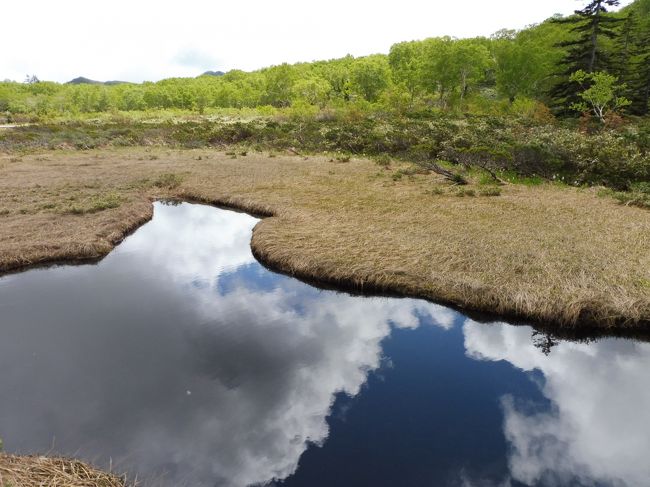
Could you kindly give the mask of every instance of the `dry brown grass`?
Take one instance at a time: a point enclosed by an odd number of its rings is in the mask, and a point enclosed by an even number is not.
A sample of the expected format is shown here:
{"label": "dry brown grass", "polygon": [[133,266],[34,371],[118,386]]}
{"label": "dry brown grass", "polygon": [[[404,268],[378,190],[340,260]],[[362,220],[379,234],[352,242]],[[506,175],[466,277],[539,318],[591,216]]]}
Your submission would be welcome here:
{"label": "dry brown grass", "polygon": [[480,187],[474,187],[476,196],[459,197],[455,190],[433,176],[417,174],[393,180],[395,168],[383,169],[371,161],[330,162],[328,157],[267,156],[258,154],[234,157],[210,150],[171,151],[162,149],[133,148],[79,152],[56,152],[12,158],[0,155],[0,272],[49,261],[97,258],[107,253],[123,236],[151,217],[151,199],[168,196],[228,205],[270,216],[256,226],[251,244],[257,257],[266,264],[303,278],[360,289],[387,291],[424,297],[473,309],[532,319],[542,324],[585,327],[650,329],[650,211],[621,205],[611,199],[597,197],[594,191],[548,186],[505,185],[499,197],[480,196]]}
{"label": "dry brown grass", "polygon": [[38,456],[20,456],[0,454],[0,487],[125,487],[125,482],[123,478],[104,472],[77,460],[62,458],[57,458]]}

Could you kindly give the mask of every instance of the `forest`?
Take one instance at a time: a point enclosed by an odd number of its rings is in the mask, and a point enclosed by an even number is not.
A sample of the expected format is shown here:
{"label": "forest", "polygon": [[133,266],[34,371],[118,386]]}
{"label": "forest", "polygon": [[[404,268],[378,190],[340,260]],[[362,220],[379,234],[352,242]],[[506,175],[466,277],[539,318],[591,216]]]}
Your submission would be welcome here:
{"label": "forest", "polygon": [[[571,17],[554,17],[520,31],[502,30],[489,37],[462,39],[440,37],[394,44],[389,53],[269,67],[252,72],[233,70],[220,76],[208,74],[193,78],[171,78],[156,82],[122,83],[62,84],[40,80],[33,74],[22,83],[7,81],[0,83],[0,111],[9,121],[42,120],[59,117],[75,117],[86,114],[164,110],[174,110],[207,113],[221,109],[254,109],[261,115],[274,114],[285,108],[301,114],[314,114],[327,109],[351,109],[367,111],[395,111],[400,113],[437,112],[443,113],[530,116],[543,119],[550,116],[572,117],[588,111],[604,122],[608,112],[635,115],[647,115],[650,92],[650,0],[638,0],[617,12],[618,0],[595,0]],[[594,94],[587,90],[594,86],[607,100],[602,114],[592,104]],[[573,73],[585,72],[581,80]]]}

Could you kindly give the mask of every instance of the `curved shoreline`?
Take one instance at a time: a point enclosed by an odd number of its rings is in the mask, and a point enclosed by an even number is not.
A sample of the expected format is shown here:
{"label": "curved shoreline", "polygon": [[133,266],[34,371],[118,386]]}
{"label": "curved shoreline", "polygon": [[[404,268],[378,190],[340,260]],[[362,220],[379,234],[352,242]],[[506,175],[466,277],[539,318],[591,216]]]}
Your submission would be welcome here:
{"label": "curved shoreline", "polygon": [[[363,295],[402,297],[421,299],[452,308],[480,322],[507,321],[511,324],[528,325],[558,337],[577,340],[611,336],[640,339],[650,341],[650,320],[641,320],[630,324],[630,319],[623,316],[605,324],[593,319],[598,313],[583,307],[583,318],[577,323],[519,312],[513,307],[509,308],[501,302],[499,311],[468,301],[455,301],[438,295],[404,275],[396,275],[394,280],[386,279],[386,273],[382,274],[380,279],[372,275],[342,276],[320,266],[307,266],[298,264],[285,254],[276,256],[269,248],[275,242],[264,234],[264,223],[278,218],[276,211],[270,206],[234,197],[212,198],[179,195],[159,199],[208,205],[216,208],[244,212],[261,220],[254,228],[250,244],[253,255],[260,264],[272,271],[293,277],[316,287]],[[110,248],[105,245],[100,245],[86,254],[67,255],[63,257],[45,255],[36,262],[8,264],[0,262],[0,277],[35,269],[42,269],[60,265],[78,265],[98,263],[127,237],[153,218],[153,202],[158,199],[151,199],[148,206],[149,211],[121,229],[110,242]]]}
{"label": "curved shoreline", "polygon": [[264,219],[255,227],[250,246],[257,259],[266,266],[314,284],[354,292],[417,297],[453,306],[465,312],[489,313],[490,318],[534,322],[538,328],[573,334],[593,333],[623,334],[650,332],[650,212],[597,196],[595,191],[547,185],[536,187],[509,184],[498,197],[466,197],[435,175],[419,174],[395,180],[389,170],[363,158],[340,163],[323,156],[304,157],[252,154],[238,159],[216,150],[170,150],[144,147],[25,155],[13,161],[0,154],[0,275],[60,263],[94,262],[107,254],[126,236],[152,217],[152,200],[174,199],[209,204],[245,212]]}

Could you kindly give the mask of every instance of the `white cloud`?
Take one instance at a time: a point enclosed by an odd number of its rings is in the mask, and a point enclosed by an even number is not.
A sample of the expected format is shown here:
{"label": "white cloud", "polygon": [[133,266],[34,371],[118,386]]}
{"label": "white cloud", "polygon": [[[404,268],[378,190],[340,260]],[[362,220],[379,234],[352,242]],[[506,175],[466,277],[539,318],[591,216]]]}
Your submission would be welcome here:
{"label": "white cloud", "polygon": [[[583,3],[564,0],[539,2],[516,0],[465,0],[454,2],[443,0],[422,1],[418,0],[359,2],[332,0],[325,2],[308,2],[293,0],[239,2],[187,0],[183,2],[115,0],[109,3],[90,2],[78,0],[38,0],[29,2],[3,2],[3,52],[0,58],[0,78],[22,80],[26,74],[36,74],[39,78],[63,82],[80,75],[99,80],[120,79],[128,81],[156,80],[174,76],[195,76],[206,70],[253,69],[283,62],[295,62],[388,51],[390,45],[396,42],[442,35],[465,37],[490,34],[501,28],[521,28],[528,24],[542,21],[557,12],[568,14]],[[177,63],[179,49],[203,53],[200,65]],[[213,60],[219,65],[206,65]]]}
{"label": "white cloud", "polygon": [[527,327],[485,326],[468,320],[464,326],[465,345],[469,357],[485,360],[506,360],[524,371],[540,370],[545,377],[540,391],[552,402],[548,412],[532,412],[514,396],[502,398],[505,417],[504,432],[513,450],[509,460],[512,477],[531,486],[543,479],[546,485],[573,485],[575,477],[588,486],[597,481],[613,485],[645,485],[650,477],[650,465],[647,460],[650,442],[650,344],[616,339],[605,339],[589,344],[562,342],[553,348],[547,357],[531,343],[531,329]]}

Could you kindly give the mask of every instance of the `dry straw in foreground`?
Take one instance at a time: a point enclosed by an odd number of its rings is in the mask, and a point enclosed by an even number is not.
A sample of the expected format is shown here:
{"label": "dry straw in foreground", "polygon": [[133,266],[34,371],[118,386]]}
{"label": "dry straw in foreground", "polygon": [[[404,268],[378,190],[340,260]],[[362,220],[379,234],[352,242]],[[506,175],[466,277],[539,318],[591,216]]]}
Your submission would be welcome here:
{"label": "dry straw in foreground", "polygon": [[124,479],[97,469],[78,460],[63,458],[55,458],[40,456],[21,456],[0,454],[0,487],[7,487],[125,487]]}

